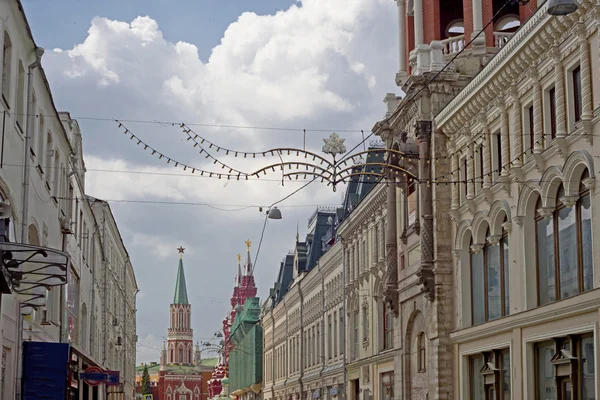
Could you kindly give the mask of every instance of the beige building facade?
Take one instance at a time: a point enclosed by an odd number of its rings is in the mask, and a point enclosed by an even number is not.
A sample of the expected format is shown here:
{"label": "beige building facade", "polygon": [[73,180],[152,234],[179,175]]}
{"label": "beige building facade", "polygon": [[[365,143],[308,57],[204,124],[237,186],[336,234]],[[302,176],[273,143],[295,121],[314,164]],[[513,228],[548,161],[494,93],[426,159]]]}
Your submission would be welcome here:
{"label": "beige building facade", "polygon": [[459,399],[487,399],[491,392],[494,399],[597,399],[600,393],[598,356],[600,319],[600,250],[597,245],[600,204],[595,186],[599,149],[597,138],[600,134],[600,76],[599,41],[600,7],[589,2],[581,2],[576,12],[563,18],[547,15],[547,4],[543,4],[481,72],[435,119],[435,126],[448,138],[447,150],[451,160],[451,173],[438,178],[436,184],[451,187],[452,242],[456,313],[455,328],[452,334],[454,382],[453,397]]}

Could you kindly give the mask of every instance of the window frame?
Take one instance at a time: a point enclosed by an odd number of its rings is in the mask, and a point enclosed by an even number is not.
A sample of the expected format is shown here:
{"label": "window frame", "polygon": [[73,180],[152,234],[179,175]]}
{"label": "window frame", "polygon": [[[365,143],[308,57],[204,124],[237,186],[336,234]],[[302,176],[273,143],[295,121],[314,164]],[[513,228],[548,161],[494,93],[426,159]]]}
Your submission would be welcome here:
{"label": "window frame", "polygon": [[[505,252],[504,241],[508,241],[508,231],[503,227],[498,243],[494,245],[490,244],[487,239],[492,234],[488,226],[486,234],[486,242],[481,250],[482,254],[483,285],[484,299],[484,317],[483,321],[475,323],[473,288],[474,290],[473,273],[473,254],[476,254],[472,249],[473,241],[471,238],[470,255],[469,261],[470,267],[471,293],[471,326],[483,324],[495,320],[503,318],[510,315],[510,311],[507,307],[506,300],[510,298],[509,288],[506,284],[507,277],[505,273],[507,265],[510,266],[509,260],[505,260],[504,256]],[[493,246],[498,246],[499,260],[499,268],[500,280],[499,284],[500,288],[500,317],[490,320],[489,317],[489,300],[488,296],[489,290],[488,272],[489,268],[489,249]],[[508,221],[507,216],[504,217],[503,224]]]}
{"label": "window frame", "polygon": [[394,348],[393,340],[394,329],[393,324],[393,317],[391,312],[391,308],[389,306],[386,302],[382,302],[383,310],[382,309],[383,315],[383,350],[389,350]]}
{"label": "window frame", "polygon": [[[561,188],[564,194],[564,185],[561,183],[557,190],[556,199],[556,204],[552,213],[552,224],[554,256],[553,255],[555,288],[554,290],[555,300],[543,304],[541,303],[540,278],[540,253],[538,231],[538,224],[545,218],[536,212],[534,223],[536,251],[536,273],[537,305],[541,306],[563,300],[574,296],[564,297],[561,296],[560,246],[560,237],[558,229],[559,215],[560,210],[564,209],[567,206],[560,200]],[[587,168],[582,174],[580,181],[580,186],[577,200],[573,207],[575,212],[575,216],[577,253],[577,270],[578,290],[575,296],[585,292],[583,253],[583,245],[582,247],[583,236],[581,216],[581,207],[582,201],[586,196],[589,197],[591,202],[591,193],[589,189],[583,185],[583,180],[590,176]],[[538,197],[535,209],[538,210],[541,208],[541,197]],[[591,251],[593,254],[593,246]]]}
{"label": "window frame", "polygon": [[572,86],[573,104],[574,118],[575,124],[581,120],[582,112],[582,92],[581,69],[579,64],[571,71],[571,82]]}
{"label": "window frame", "polygon": [[417,336],[417,347],[418,353],[417,351],[418,361],[417,366],[420,373],[426,372],[427,368],[427,354],[426,349],[425,332],[420,332]]}
{"label": "window frame", "polygon": [[555,86],[550,87],[547,92],[548,97],[549,117],[550,139],[552,140],[556,138],[557,130],[557,119],[556,96],[556,90]]}

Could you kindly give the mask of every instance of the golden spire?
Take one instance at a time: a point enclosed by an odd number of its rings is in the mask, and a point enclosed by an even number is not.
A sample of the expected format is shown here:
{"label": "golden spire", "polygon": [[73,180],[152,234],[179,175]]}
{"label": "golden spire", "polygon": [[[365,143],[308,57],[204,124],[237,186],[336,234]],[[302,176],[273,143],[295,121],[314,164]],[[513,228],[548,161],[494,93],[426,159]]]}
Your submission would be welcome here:
{"label": "golden spire", "polygon": [[250,251],[250,249],[252,242],[250,240],[246,240],[245,243],[248,251]]}
{"label": "golden spire", "polygon": [[241,263],[241,257],[242,257],[240,253],[237,254],[238,265],[242,264]]}

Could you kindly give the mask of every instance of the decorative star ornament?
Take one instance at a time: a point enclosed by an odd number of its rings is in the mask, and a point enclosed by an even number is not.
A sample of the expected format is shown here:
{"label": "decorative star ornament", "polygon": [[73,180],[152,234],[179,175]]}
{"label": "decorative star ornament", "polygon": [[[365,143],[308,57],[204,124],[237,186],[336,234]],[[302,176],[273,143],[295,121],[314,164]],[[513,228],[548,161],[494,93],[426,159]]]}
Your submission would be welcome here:
{"label": "decorative star ornament", "polygon": [[178,250],[179,254],[183,254],[185,250],[185,247],[184,249],[181,245],[177,250]]}
{"label": "decorative star ornament", "polygon": [[346,153],[345,139],[340,138],[337,133],[333,132],[329,137],[330,138],[323,139],[324,143],[322,150],[325,154],[330,154],[335,157],[336,155]]}

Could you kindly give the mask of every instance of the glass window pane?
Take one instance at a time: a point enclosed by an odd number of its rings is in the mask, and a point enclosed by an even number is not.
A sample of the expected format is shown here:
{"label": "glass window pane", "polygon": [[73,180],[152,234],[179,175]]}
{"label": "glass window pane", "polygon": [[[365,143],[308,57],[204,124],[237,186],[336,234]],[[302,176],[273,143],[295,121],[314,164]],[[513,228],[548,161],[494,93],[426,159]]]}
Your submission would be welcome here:
{"label": "glass window pane", "polygon": [[490,245],[485,248],[486,253],[487,271],[487,286],[488,308],[488,319],[493,320],[501,317],[501,306],[502,302],[501,295],[501,285],[500,262],[500,244],[496,245]]}
{"label": "glass window pane", "polygon": [[510,353],[510,349],[506,349],[501,352],[502,362],[502,371],[501,382],[503,395],[502,400],[511,400],[511,374]]}
{"label": "glass window pane", "polygon": [[583,279],[583,291],[591,290],[593,287],[593,268],[592,245],[591,211],[590,204],[590,196],[587,194],[581,198],[581,231],[582,243]]}
{"label": "glass window pane", "polygon": [[549,343],[536,346],[536,368],[537,366],[536,375],[536,380],[537,398],[545,400],[557,400],[557,389],[555,385],[555,381],[553,367],[551,360],[554,353],[554,343]]}
{"label": "glass window pane", "polygon": [[471,256],[471,274],[472,296],[472,306],[473,324],[478,324],[485,321],[485,288],[484,281],[483,258],[483,252],[478,253],[473,253]]}
{"label": "glass window pane", "polygon": [[556,301],[555,286],[554,242],[553,219],[551,216],[550,218],[537,221],[537,250],[538,272],[538,281],[539,301],[541,305]]}
{"label": "glass window pane", "polygon": [[470,357],[470,384],[471,395],[473,400],[485,400],[485,396],[482,373],[480,372],[483,367],[483,356],[479,355]]}
{"label": "glass window pane", "polygon": [[560,273],[560,297],[561,299],[573,296],[579,293],[578,264],[577,229],[576,220],[576,213],[574,208],[563,207],[558,212],[559,255]]}
{"label": "glass window pane", "polygon": [[503,250],[503,269],[504,277],[503,275],[504,285],[504,307],[505,315],[510,315],[510,301],[509,278],[509,247],[508,236],[504,236],[501,241]]}
{"label": "glass window pane", "polygon": [[582,382],[582,386],[581,391],[583,400],[595,400],[595,389],[596,383],[595,378],[594,337],[585,337],[581,342]]}

